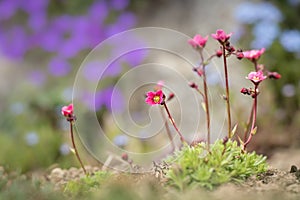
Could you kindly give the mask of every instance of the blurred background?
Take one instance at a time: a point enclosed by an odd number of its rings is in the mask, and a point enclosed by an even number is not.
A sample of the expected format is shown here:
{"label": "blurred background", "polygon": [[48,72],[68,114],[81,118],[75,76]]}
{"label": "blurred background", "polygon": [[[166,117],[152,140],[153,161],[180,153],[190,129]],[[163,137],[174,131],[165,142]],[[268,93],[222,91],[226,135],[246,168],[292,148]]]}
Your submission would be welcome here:
{"label": "blurred background", "polygon": [[[39,169],[44,169],[56,164],[62,167],[79,166],[70,150],[70,144],[67,121],[60,114],[61,107],[72,102],[72,89],[76,73],[87,54],[101,42],[113,35],[132,28],[149,26],[169,28],[183,33],[191,37],[198,33],[208,35],[220,28],[233,33],[232,41],[237,47],[245,50],[266,47],[266,52],[260,60],[271,71],[278,71],[282,76],[281,80],[265,82],[259,100],[259,109],[258,132],[250,148],[270,156],[280,149],[300,148],[300,84],[299,80],[300,38],[300,0],[253,1],[237,0],[227,1],[225,5],[223,0],[189,0],[185,1],[173,0],[80,0],[73,1],[61,0],[0,0],[0,142],[0,164],[13,169],[17,169],[24,172]],[[131,142],[129,138],[111,125],[110,104],[112,89],[122,75],[131,68],[147,62],[146,52],[137,52],[123,58],[121,62],[116,63],[105,76],[105,85],[98,88],[94,103],[92,95],[86,94],[82,101],[87,107],[95,107],[98,119],[115,145],[125,149],[134,147],[143,150],[151,149],[151,144]],[[251,101],[240,94],[239,89],[246,86],[240,82],[252,68],[250,63],[245,61],[241,62],[231,57],[230,67],[233,102],[234,121],[246,121]],[[98,64],[90,67],[86,73],[87,81],[93,81],[93,73]],[[222,83],[213,76],[209,78],[211,86],[222,88]],[[91,164],[96,163],[81,146],[80,148],[85,156],[84,160]],[[213,122],[224,118],[224,113],[219,114],[216,108]],[[208,49],[212,54],[217,45],[208,44]],[[183,68],[181,73],[187,73],[191,68]],[[156,62],[166,59],[158,55]],[[119,91],[120,100],[126,95]],[[143,42],[133,38],[132,42]],[[223,130],[222,123],[218,131]],[[238,130],[242,133],[242,126]]]}

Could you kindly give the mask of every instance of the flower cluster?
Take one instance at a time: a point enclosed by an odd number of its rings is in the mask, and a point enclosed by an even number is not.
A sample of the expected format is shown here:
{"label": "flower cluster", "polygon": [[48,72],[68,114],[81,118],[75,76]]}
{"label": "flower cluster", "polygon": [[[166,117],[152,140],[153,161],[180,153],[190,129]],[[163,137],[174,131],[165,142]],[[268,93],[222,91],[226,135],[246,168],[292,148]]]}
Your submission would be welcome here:
{"label": "flower cluster", "polygon": [[[260,93],[258,88],[261,82],[268,78],[277,79],[281,78],[280,73],[267,71],[263,65],[258,63],[259,59],[265,53],[265,48],[243,51],[240,49],[237,50],[230,42],[230,40],[232,33],[227,34],[224,30],[218,29],[216,33],[210,34],[212,38],[218,41],[220,48],[212,55],[206,59],[204,57],[203,52],[209,36],[202,37],[199,33],[187,41],[200,55],[200,64],[196,67],[192,68],[203,81],[203,91],[199,88],[198,84],[190,81],[189,86],[198,92],[201,96],[203,100],[202,105],[206,114],[207,136],[206,141],[209,151],[210,149],[210,113],[208,95],[208,89],[206,77],[206,68],[210,62],[215,57],[223,57],[223,61],[225,81],[225,91],[224,100],[226,100],[228,128],[228,134],[224,141],[225,146],[226,142],[233,137],[233,133],[235,128],[231,129],[230,93],[229,90],[228,69],[227,58],[234,54],[239,61],[244,58],[250,61],[254,66],[255,71],[252,71],[245,77],[254,84],[254,88],[243,88],[239,91],[243,94],[251,96],[253,99],[253,104],[251,110],[249,122],[245,133],[244,134],[244,141],[239,138],[244,150],[250,142],[257,129],[256,125],[257,111],[257,106],[258,94]],[[145,102],[150,105],[163,105],[165,108],[172,123],[182,140],[182,143],[184,140],[182,135],[178,129],[170,113],[164,100],[165,96],[162,91],[163,82],[156,86],[156,90],[153,92],[151,91],[147,93]],[[189,143],[194,145],[198,142],[196,140]]]}

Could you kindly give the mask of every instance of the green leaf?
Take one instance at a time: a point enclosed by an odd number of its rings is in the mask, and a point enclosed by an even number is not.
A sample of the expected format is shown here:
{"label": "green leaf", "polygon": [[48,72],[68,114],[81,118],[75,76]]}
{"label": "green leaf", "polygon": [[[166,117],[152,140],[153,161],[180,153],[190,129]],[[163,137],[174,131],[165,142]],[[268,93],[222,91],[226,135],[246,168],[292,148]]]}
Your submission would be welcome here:
{"label": "green leaf", "polygon": [[251,130],[251,134],[254,135],[257,133],[257,126],[255,126],[254,129]]}
{"label": "green leaf", "polygon": [[236,124],[233,128],[231,132],[231,136],[232,138],[235,134],[237,129],[238,124]]}

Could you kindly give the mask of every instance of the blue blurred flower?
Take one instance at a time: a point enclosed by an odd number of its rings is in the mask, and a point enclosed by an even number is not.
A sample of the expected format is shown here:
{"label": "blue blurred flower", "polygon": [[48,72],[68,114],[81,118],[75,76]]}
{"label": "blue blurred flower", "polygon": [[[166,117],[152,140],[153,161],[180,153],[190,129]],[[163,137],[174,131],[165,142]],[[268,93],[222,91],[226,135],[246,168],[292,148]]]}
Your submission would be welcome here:
{"label": "blue blurred flower", "polygon": [[242,3],[237,6],[234,12],[234,17],[240,22],[246,24],[251,24],[255,22],[259,19],[259,16],[257,12],[254,11],[258,8],[256,7],[258,7],[256,3],[248,2],[247,1]]}
{"label": "blue blurred flower", "polygon": [[254,41],[252,41],[251,47],[254,48],[258,49],[259,48],[267,48],[272,45],[273,42],[276,38],[279,35],[280,31],[279,27],[277,23],[270,21],[266,21],[264,20],[260,22],[256,23],[252,31],[254,36]]}
{"label": "blue blurred flower", "polygon": [[300,31],[296,30],[287,30],[283,32],[280,38],[280,42],[282,46],[283,46],[286,51],[291,52],[295,52],[299,53],[300,51]]}
{"label": "blue blurred flower", "polygon": [[117,136],[113,139],[113,143],[118,146],[121,147],[123,147],[127,145],[129,140],[128,137],[129,136],[123,135],[119,135]]}
{"label": "blue blurred flower", "polygon": [[14,103],[13,102],[10,106],[10,110],[12,114],[17,115],[19,115],[23,113],[25,109],[25,107],[24,103],[18,102]]}
{"label": "blue blurred flower", "polygon": [[283,86],[282,91],[281,91],[284,96],[287,97],[292,97],[294,96],[296,92],[295,90],[295,86],[291,84],[287,84]]}
{"label": "blue blurred flower", "polygon": [[72,100],[73,88],[65,88],[62,93],[62,99],[66,102],[71,102]]}
{"label": "blue blurred flower", "polygon": [[269,2],[262,2],[258,4],[258,9],[259,10],[255,11],[259,16],[261,20],[265,20],[276,22],[280,22],[283,18],[281,11],[273,4]]}
{"label": "blue blurred flower", "polygon": [[288,3],[293,6],[296,6],[300,4],[300,0],[288,0]]}
{"label": "blue blurred flower", "polygon": [[32,146],[36,145],[39,141],[39,137],[36,132],[30,132],[25,135],[25,140],[27,144],[27,145]]}
{"label": "blue blurred flower", "polygon": [[70,146],[68,144],[64,143],[60,146],[60,149],[59,150],[62,155],[64,155],[64,156],[69,154],[70,152]]}
{"label": "blue blurred flower", "polygon": [[256,3],[247,1],[238,5],[236,9],[235,10],[234,17],[240,22],[246,24],[252,24],[260,20],[278,22],[282,20],[282,15],[279,9],[271,3],[269,2],[264,2]]}

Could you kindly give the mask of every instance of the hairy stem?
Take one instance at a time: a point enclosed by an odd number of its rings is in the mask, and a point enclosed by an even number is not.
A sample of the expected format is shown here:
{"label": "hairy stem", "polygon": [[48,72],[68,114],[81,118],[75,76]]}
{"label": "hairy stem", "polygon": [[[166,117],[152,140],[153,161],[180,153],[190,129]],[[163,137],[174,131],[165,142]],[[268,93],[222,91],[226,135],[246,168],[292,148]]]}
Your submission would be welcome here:
{"label": "hairy stem", "polygon": [[87,174],[86,170],[81,160],[76,147],[74,139],[73,128],[73,124],[74,123],[70,122],[70,131],[72,144],[75,152],[75,154],[78,160],[79,161],[82,168],[85,174],[86,176]]}
{"label": "hairy stem", "polygon": [[169,110],[165,102],[163,102],[163,105],[168,115],[169,119],[174,127],[179,136],[182,143],[186,142],[185,141],[185,140],[183,136],[177,127],[174,120],[171,115]]}
{"label": "hairy stem", "polygon": [[233,137],[231,135],[231,120],[230,105],[229,88],[228,76],[227,63],[226,53],[225,49],[225,45],[224,44],[222,45],[223,57],[224,71],[225,79],[226,95],[227,114],[228,128],[228,138],[229,138]]}

